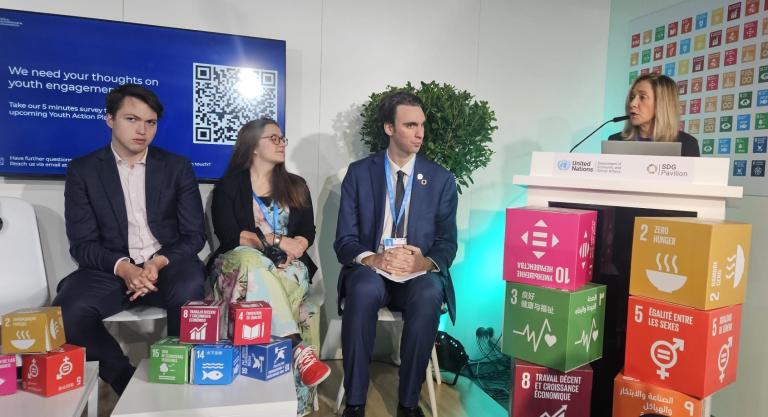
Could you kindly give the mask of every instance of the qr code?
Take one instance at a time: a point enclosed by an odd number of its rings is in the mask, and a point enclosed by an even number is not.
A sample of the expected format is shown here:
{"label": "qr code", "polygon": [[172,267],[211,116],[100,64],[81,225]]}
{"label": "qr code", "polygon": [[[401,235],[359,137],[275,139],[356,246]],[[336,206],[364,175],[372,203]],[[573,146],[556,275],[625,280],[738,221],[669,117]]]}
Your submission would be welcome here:
{"label": "qr code", "polygon": [[247,122],[261,117],[277,118],[277,95],[278,71],[198,63],[193,63],[194,80],[193,89],[194,103],[193,108],[194,118],[193,143],[233,145],[236,140],[237,131]]}

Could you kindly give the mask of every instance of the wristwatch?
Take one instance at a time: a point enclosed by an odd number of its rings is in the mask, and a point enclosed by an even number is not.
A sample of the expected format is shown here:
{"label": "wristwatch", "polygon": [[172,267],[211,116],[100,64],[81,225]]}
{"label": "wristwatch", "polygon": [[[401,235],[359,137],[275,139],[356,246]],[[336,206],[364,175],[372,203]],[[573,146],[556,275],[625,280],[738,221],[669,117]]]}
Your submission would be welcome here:
{"label": "wristwatch", "polygon": [[278,248],[282,238],[282,235],[278,234],[274,234],[273,245],[274,246]]}

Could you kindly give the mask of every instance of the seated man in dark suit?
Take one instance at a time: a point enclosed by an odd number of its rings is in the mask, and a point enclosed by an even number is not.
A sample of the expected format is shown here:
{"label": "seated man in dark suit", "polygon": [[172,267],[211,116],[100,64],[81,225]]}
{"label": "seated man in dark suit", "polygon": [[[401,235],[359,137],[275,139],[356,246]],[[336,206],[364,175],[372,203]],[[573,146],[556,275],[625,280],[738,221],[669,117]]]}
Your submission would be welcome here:
{"label": "seated man in dark suit", "polygon": [[158,120],[162,115],[163,107],[153,92],[139,85],[126,84],[112,90],[106,98],[106,123],[112,129],[110,144],[87,155],[72,160],[68,168],[65,186],[65,219],[71,254],[80,267],[60,282],[53,304],[61,306],[68,342],[85,347],[88,360],[100,361],[99,374],[118,394],[122,394],[135,369],[102,324],[103,319],[138,304],[167,308],[168,335],[178,335],[180,326],[180,306],[188,300],[203,299],[204,268],[197,255],[205,243],[203,207],[197,183],[190,163],[184,158],[150,145],[156,133]]}
{"label": "seated man in dark suit", "polygon": [[[385,306],[403,312],[404,326],[402,335],[398,417],[424,416],[418,405],[420,392],[436,336],[443,303],[447,305],[450,318],[455,321],[455,300],[449,270],[457,249],[457,229],[456,225],[457,191],[454,176],[443,167],[417,154],[423,142],[425,117],[420,99],[411,93],[396,92],[384,97],[379,104],[378,117],[389,140],[388,149],[351,164],[343,181],[336,236],[334,247],[339,261],[343,266],[339,280],[339,301],[344,300],[342,327],[342,341],[345,389],[347,394],[345,417],[364,416],[369,377],[368,368],[373,349],[378,310]],[[428,272],[404,282],[397,278],[420,271]],[[377,273],[374,268],[395,276],[390,280]]]}

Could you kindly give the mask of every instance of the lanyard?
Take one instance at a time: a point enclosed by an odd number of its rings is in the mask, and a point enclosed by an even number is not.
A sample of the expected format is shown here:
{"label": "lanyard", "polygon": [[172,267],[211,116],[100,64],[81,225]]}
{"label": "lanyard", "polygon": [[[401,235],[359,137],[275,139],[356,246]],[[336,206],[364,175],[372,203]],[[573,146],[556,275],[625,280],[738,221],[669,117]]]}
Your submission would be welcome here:
{"label": "lanyard", "polygon": [[278,218],[278,210],[276,200],[275,202],[273,198],[272,223],[269,223],[268,217],[269,211],[264,203],[261,198],[258,197],[255,192],[252,191],[253,197],[259,206],[262,213],[272,229],[272,233],[276,235],[278,234],[277,228]]}
{"label": "lanyard", "polygon": [[386,154],[385,163],[385,170],[387,190],[390,204],[390,208],[395,228],[398,226],[400,221],[404,218],[405,208],[409,203],[410,196],[413,180],[412,172],[409,176],[408,180],[405,186],[403,200],[401,204],[399,213],[396,213],[395,200],[391,178],[392,178],[389,158]]}

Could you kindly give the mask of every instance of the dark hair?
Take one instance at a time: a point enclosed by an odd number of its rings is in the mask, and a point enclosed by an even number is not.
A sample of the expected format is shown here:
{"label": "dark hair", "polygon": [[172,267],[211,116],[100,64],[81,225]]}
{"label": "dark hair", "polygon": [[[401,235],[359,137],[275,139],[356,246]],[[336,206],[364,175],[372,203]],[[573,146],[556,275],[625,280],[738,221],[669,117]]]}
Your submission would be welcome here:
{"label": "dark hair", "polygon": [[115,116],[126,97],[133,97],[147,104],[157,115],[158,119],[162,117],[163,111],[163,107],[158,97],[150,90],[140,85],[134,84],[123,84],[111,90],[106,97],[106,113]]}
{"label": "dark hair", "polygon": [[[272,119],[264,117],[249,122],[242,126],[238,133],[232,154],[226,170],[225,175],[230,175],[245,170],[249,170],[252,162],[253,151],[257,146],[266,125],[274,125],[279,127],[278,123]],[[304,207],[308,204],[304,190],[306,186],[301,177],[288,173],[283,162],[273,166],[270,187],[271,197],[281,205],[292,207]]]}
{"label": "dark hair", "polygon": [[390,124],[394,125],[397,107],[401,105],[417,106],[423,109],[423,104],[420,98],[414,94],[406,91],[400,90],[388,93],[380,99],[377,111],[377,117],[383,130],[383,124]]}

